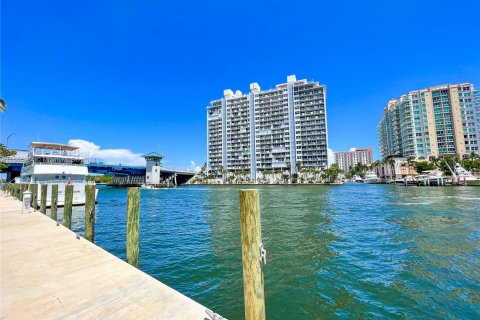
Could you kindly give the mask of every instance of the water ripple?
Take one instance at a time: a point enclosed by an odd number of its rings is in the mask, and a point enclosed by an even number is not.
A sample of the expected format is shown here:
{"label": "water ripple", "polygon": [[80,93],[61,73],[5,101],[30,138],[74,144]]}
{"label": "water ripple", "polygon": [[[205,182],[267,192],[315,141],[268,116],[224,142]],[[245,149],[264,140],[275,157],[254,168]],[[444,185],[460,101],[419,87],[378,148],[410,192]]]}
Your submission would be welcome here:
{"label": "water ripple", "polygon": [[[264,271],[267,315],[269,319],[432,318],[475,319],[480,318],[480,188],[430,188],[377,185],[349,184],[343,186],[260,186],[263,241],[268,251],[268,261]],[[243,319],[243,292],[238,193],[239,187],[215,186],[209,187],[194,186],[167,190],[141,190],[140,268],[144,271],[230,319]],[[126,189],[107,188],[100,190],[97,209],[96,243],[125,260]],[[83,208],[75,208],[72,222],[75,232],[83,233]]]}

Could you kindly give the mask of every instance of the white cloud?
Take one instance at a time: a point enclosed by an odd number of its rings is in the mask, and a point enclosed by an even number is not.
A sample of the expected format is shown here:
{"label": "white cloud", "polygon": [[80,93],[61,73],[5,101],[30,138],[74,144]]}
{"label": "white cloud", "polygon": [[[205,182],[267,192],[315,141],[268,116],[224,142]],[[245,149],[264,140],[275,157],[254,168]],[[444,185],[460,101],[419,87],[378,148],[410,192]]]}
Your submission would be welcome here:
{"label": "white cloud", "polygon": [[201,170],[200,166],[196,165],[196,164],[192,159],[190,162],[190,169],[196,172],[200,172]]}
{"label": "white cloud", "polygon": [[327,150],[328,164],[329,167],[333,164],[335,163],[335,158],[334,153],[332,149],[328,148]]}
{"label": "white cloud", "polygon": [[78,147],[81,153],[83,153],[85,158],[96,158],[96,161],[101,162],[112,164],[135,165],[145,165],[145,160],[141,154],[132,152],[131,150],[125,149],[103,149],[99,146],[91,142],[85,140],[79,139],[71,139],[67,144]]}

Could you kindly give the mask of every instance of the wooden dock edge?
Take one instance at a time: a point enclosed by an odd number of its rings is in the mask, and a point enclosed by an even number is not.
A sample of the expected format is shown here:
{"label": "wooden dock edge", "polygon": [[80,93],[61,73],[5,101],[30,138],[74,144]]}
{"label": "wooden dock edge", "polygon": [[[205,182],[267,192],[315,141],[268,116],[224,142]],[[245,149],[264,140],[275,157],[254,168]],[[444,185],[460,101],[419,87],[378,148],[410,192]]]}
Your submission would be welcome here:
{"label": "wooden dock edge", "polygon": [[132,266],[83,238],[78,239],[75,233],[32,208],[30,214],[22,214],[21,202],[0,191],[0,272],[1,296],[0,319],[55,319],[60,318],[91,319],[209,319],[205,307]]}

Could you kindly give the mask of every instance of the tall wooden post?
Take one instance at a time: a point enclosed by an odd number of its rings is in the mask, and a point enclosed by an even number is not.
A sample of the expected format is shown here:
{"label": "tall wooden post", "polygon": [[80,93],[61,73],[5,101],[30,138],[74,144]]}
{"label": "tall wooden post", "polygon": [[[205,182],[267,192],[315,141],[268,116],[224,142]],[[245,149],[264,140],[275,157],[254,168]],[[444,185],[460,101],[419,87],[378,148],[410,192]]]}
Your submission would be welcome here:
{"label": "tall wooden post", "polygon": [[139,213],[140,195],[140,188],[136,187],[129,187],[127,194],[127,262],[138,269],[139,263],[139,227],[140,217]]}
{"label": "tall wooden post", "polygon": [[63,225],[68,228],[71,229],[72,212],[73,192],[73,185],[66,185],[65,187],[64,208],[64,212]]}
{"label": "tall wooden post", "polygon": [[38,208],[38,184],[31,184],[32,200],[32,206],[36,211]]}
{"label": "tall wooden post", "polygon": [[264,284],[262,265],[260,258],[261,232],[259,194],[259,190],[240,190],[240,215],[242,238],[242,251],[243,273],[244,293],[245,315],[245,320],[261,320],[265,319]]}
{"label": "tall wooden post", "polygon": [[24,184],[19,184],[18,193],[18,198],[21,202],[23,198],[23,192]]}
{"label": "tall wooden post", "polygon": [[96,185],[86,185],[85,188],[85,239],[91,241],[93,244],[94,240],[95,216],[95,201]]}
{"label": "tall wooden post", "polygon": [[58,184],[52,184],[51,197],[51,218],[56,221],[57,221],[57,217],[58,199]]}
{"label": "tall wooden post", "polygon": [[44,214],[46,214],[46,207],[47,193],[47,189],[48,185],[46,184],[42,184],[41,187],[41,199],[40,212]]}

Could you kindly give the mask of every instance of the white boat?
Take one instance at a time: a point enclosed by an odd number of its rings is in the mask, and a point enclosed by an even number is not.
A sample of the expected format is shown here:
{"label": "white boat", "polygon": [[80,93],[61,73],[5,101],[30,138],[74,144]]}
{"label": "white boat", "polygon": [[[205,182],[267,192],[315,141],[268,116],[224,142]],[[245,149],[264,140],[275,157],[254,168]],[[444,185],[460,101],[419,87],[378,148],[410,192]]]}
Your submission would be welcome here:
{"label": "white boat", "polygon": [[480,179],[476,177],[470,172],[464,168],[458,163],[456,163],[454,169],[454,174],[455,172],[454,178],[457,182],[462,183],[462,182],[469,186],[480,186]]}
{"label": "white boat", "polygon": [[353,182],[362,183],[364,182],[362,178],[360,176],[356,175],[355,174],[352,178],[352,180]]}
{"label": "white boat", "polygon": [[154,186],[150,184],[142,184],[141,187],[141,189],[154,190],[161,189],[161,188]]}
{"label": "white boat", "polygon": [[370,170],[366,172],[364,179],[363,178],[364,183],[373,184],[378,184],[382,183],[382,179],[377,176],[373,171]]}
{"label": "white boat", "polygon": [[425,174],[422,174],[416,177],[419,185],[429,186],[432,185],[440,186],[441,185],[446,185],[446,183],[448,179],[448,177],[444,176],[442,172],[437,168],[438,169],[424,171]]}
{"label": "white boat", "polygon": [[[58,206],[63,206],[65,197],[65,185],[73,185],[73,205],[81,205],[85,204],[85,185],[87,185],[86,177],[88,174],[88,169],[83,160],[83,155],[79,153],[78,148],[73,146],[61,144],[40,142],[33,142],[29,145],[31,149],[25,162],[22,167],[20,176],[15,179],[16,183],[38,184],[38,202],[40,205],[41,185],[47,184],[47,206],[51,206],[51,185],[58,184]],[[95,198],[99,190],[97,188]]]}

